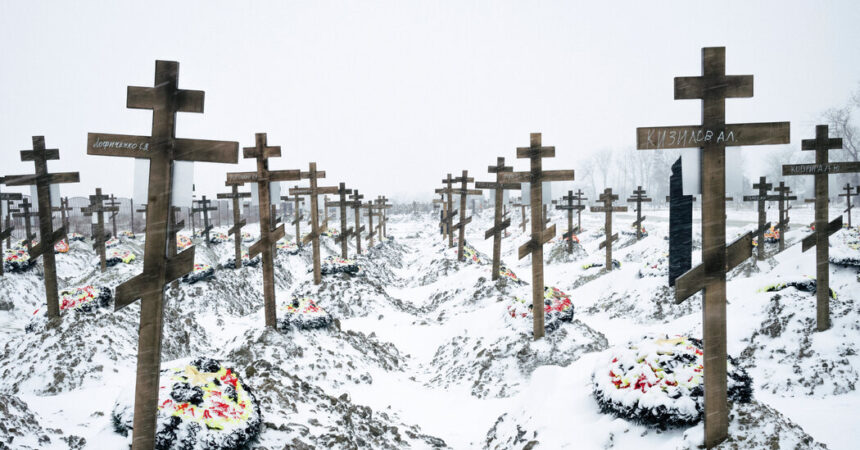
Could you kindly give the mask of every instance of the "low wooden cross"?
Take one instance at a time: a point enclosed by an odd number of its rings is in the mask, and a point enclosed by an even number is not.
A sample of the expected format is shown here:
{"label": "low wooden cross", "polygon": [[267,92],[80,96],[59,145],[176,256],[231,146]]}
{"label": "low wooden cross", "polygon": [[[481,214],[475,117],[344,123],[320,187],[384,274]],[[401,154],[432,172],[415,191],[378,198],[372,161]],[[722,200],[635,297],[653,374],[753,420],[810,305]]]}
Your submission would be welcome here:
{"label": "low wooden cross", "polygon": [[612,212],[627,212],[627,206],[612,206],[612,202],[619,199],[619,195],[613,194],[611,188],[606,188],[603,193],[599,195],[599,201],[603,202],[603,206],[592,206],[590,209],[591,212],[605,212],[605,240],[599,244],[599,250],[605,247],[606,251],[605,268],[608,272],[612,270],[612,252],[611,248],[613,242],[618,240],[618,233],[612,234]]}
{"label": "low wooden cross", "polygon": [[309,179],[309,187],[305,188],[294,188],[289,190],[289,195],[307,195],[310,199],[311,221],[311,232],[301,239],[304,244],[311,240],[312,245],[314,282],[317,285],[321,283],[320,239],[319,214],[319,209],[318,200],[320,195],[333,194],[338,193],[338,186],[318,187],[318,179],[327,177],[325,171],[318,171],[315,162],[309,162],[309,172],[301,172],[301,179]]}
{"label": "low wooden cross", "polygon": [[453,234],[454,226],[453,221],[454,217],[458,212],[453,209],[453,196],[454,192],[453,185],[454,180],[449,172],[444,180],[441,182],[445,184],[445,188],[437,189],[436,188],[435,193],[442,194],[447,196],[447,201],[443,203],[444,212],[443,219],[445,223],[445,227],[448,238],[449,248],[453,248]]}
{"label": "low wooden cross", "polygon": [[830,162],[828,153],[830,149],[842,149],[842,138],[829,138],[829,129],[827,125],[817,125],[815,139],[803,139],[802,144],[802,150],[815,151],[815,163],[809,164],[783,165],[783,175],[814,175],[815,197],[815,233],[802,241],[802,251],[806,251],[814,245],[816,249],[816,274],[817,286],[816,290],[817,304],[817,331],[824,331],[830,328],[829,295],[829,235],[842,227],[842,219],[841,215],[828,224],[828,211],[829,175],[840,173],[855,173],[860,172],[860,162]]}
{"label": "low wooden cross", "polygon": [[494,190],[494,220],[493,227],[485,231],[485,240],[493,236],[493,258],[491,278],[494,281],[499,278],[501,254],[501,241],[505,230],[509,227],[511,222],[509,218],[504,218],[505,213],[504,208],[504,190],[516,190],[521,188],[521,184],[517,183],[501,183],[499,174],[513,171],[513,166],[505,166],[505,157],[498,157],[496,166],[488,166],[488,172],[497,174],[495,182],[476,182],[474,186],[478,189],[490,189]]}
{"label": "low wooden cross", "polygon": [[210,231],[214,227],[210,224],[209,217],[209,211],[216,211],[217,208],[210,206],[212,201],[207,199],[206,195],[203,195],[199,201],[197,201],[198,207],[192,209],[192,212],[197,213],[202,213],[204,222],[204,226],[203,231],[205,234],[207,246],[210,246]]}
{"label": "low wooden cross", "polygon": [[53,230],[52,209],[50,190],[50,184],[75,183],[81,180],[78,172],[48,173],[47,160],[59,160],[59,149],[46,149],[44,136],[32,136],[33,149],[29,150],[21,150],[20,155],[21,161],[33,161],[35,166],[35,173],[30,175],[5,176],[5,184],[11,186],[36,185],[37,192],[40,241],[35,247],[31,247],[30,229],[27,230],[27,246],[31,262],[42,255],[44,266],[44,278],[49,319],[58,318],[60,313],[59,307],[54,245],[66,235],[66,227],[61,225],[59,229]]}
{"label": "low wooden cross", "polygon": [[[360,223],[360,213],[362,206],[361,200],[365,197],[360,194],[357,189],[353,189],[353,193],[350,197],[354,215],[355,227],[354,226],[356,242],[356,253],[360,255],[361,253],[361,235],[365,228]],[[367,231],[372,234],[372,230]]]}
{"label": "low wooden cross", "polygon": [[85,216],[89,216],[96,215],[96,221],[94,225],[92,248],[99,254],[101,272],[105,272],[107,268],[106,261],[106,251],[105,244],[110,235],[105,230],[105,222],[104,213],[118,211],[118,207],[105,205],[104,203],[109,197],[103,194],[101,188],[96,188],[96,195],[89,195],[90,204],[86,207],[80,208]]}
{"label": "low wooden cross", "polygon": [[73,211],[69,206],[68,197],[60,198],[60,207],[52,207],[52,212],[60,212],[61,218],[61,222],[62,226],[66,233],[63,238],[66,239],[69,231],[69,221],[67,212]]}
{"label": "low wooden cross", "polygon": [[528,221],[525,211],[527,207],[529,207],[530,206],[521,202],[517,202],[512,205],[514,207],[519,207],[521,210],[521,227],[523,232],[527,231],[526,230],[526,225]]}
{"label": "low wooden cross", "polygon": [[[294,197],[285,196],[281,196],[281,200],[286,201],[292,201],[296,204],[293,209],[293,214],[294,218],[291,224],[295,225],[295,234],[296,244],[299,248],[302,244],[300,230],[301,219],[303,219],[300,207],[300,203],[304,203],[304,198],[297,195],[292,196]],[[298,186],[294,186],[295,189],[298,189]]]}
{"label": "low wooden cross", "polygon": [[637,128],[637,150],[661,149],[700,148],[702,189],[702,232],[703,264],[687,272],[676,280],[676,301],[682,301],[704,288],[703,314],[704,370],[704,444],[708,447],[716,446],[728,436],[726,325],[726,273],[752,254],[752,235],[748,234],[727,247],[725,236],[725,146],[769,145],[789,143],[789,122],[737,124],[725,124],[725,98],[753,97],[753,75],[729,76],[725,75],[725,47],[714,47],[702,49],[702,76],[675,77],[675,99],[699,99],[703,101],[701,125]]}
{"label": "low wooden cross", "polygon": [[847,213],[847,224],[850,229],[852,225],[851,211],[854,206],[851,201],[851,197],[860,195],[860,186],[856,186],[856,192],[852,193],[852,187],[850,183],[846,183],[846,184],[843,188],[846,192],[843,194],[838,194],[839,197],[845,197],[846,203],[846,209],[843,211]]}
{"label": "low wooden cross", "polygon": [[518,248],[518,259],[530,254],[532,259],[533,333],[535,340],[542,338],[545,334],[544,313],[544,300],[543,245],[555,236],[555,224],[548,228],[544,227],[541,218],[541,207],[534,207],[543,203],[543,182],[554,181],[574,181],[574,170],[566,170],[546,171],[542,169],[542,158],[550,158],[555,156],[555,146],[541,146],[541,133],[530,133],[530,147],[517,147],[517,158],[525,158],[530,160],[530,170],[521,172],[505,172],[500,175],[499,181],[505,183],[530,183],[530,197],[532,230],[530,240]]}
{"label": "low wooden cross", "polygon": [[108,198],[106,195],[106,206],[117,208],[115,209],[111,209],[109,219],[112,224],[112,234],[114,237],[118,237],[116,222],[116,218],[119,212],[119,203],[112,193]]}
{"label": "low wooden cross", "polygon": [[455,183],[460,183],[460,188],[451,190],[451,193],[460,195],[460,220],[457,224],[453,226],[452,230],[459,230],[457,258],[460,262],[465,260],[464,254],[465,236],[465,226],[472,221],[471,217],[466,218],[467,195],[480,195],[483,191],[475,189],[468,189],[468,183],[474,182],[474,178],[468,177],[468,170],[463,170],[461,176],[451,180]]}
{"label": "low wooden cross", "polygon": [[232,200],[233,220],[233,225],[228,231],[228,235],[234,235],[234,267],[239,270],[242,266],[242,250],[241,245],[242,241],[241,230],[246,224],[246,220],[241,218],[241,214],[240,199],[251,197],[251,193],[238,191],[239,184],[234,184],[226,183],[224,184],[231,187],[231,192],[227,193],[217,193],[217,199],[227,199]]}
{"label": "low wooden cross", "polygon": [[753,184],[753,188],[758,190],[758,195],[743,195],[743,201],[753,201],[758,203],[758,220],[757,239],[758,243],[757,260],[764,260],[766,255],[765,251],[764,234],[766,230],[766,202],[778,199],[774,196],[768,195],[768,191],[773,188],[772,183],[768,183],[765,176],[761,176],[758,183]]}
{"label": "low wooden cross", "polygon": [[[5,227],[0,227],[0,258],[2,258],[4,254],[3,246],[2,244],[5,239],[7,243],[7,247],[11,247],[11,234],[14,229],[14,225],[11,220],[11,214],[18,211],[18,209],[12,207],[14,200],[21,200],[23,196],[19,193],[0,193],[0,202],[5,201],[7,202],[7,213],[5,217]],[[0,260],[0,276],[4,275],[3,260]],[[5,184],[5,177],[0,177],[0,184]]]}
{"label": "low wooden cross", "polygon": [[87,154],[149,159],[148,208],[143,273],[117,286],[115,298],[116,309],[120,309],[141,298],[141,312],[133,426],[132,450],[151,450],[155,445],[160,369],[164,292],[164,285],[194,270],[194,246],[175,257],[168,258],[164,249],[175,248],[175,243],[167,243],[172,179],[171,164],[176,160],[229,163],[237,163],[238,143],[234,142],[184,139],[175,137],[176,112],[203,112],[204,91],[178,90],[178,62],[156,61],[155,80],[154,87],[128,87],[127,107],[137,109],[151,109],[153,113],[152,136],[133,136],[98,134],[89,133]]}
{"label": "low wooden cross", "polygon": [[32,241],[36,239],[36,234],[32,232],[32,223],[31,218],[38,217],[38,212],[34,211],[31,211],[31,207],[35,206],[27,200],[29,199],[24,199],[18,206],[18,212],[12,215],[16,218],[23,218],[25,226],[25,245],[29,253],[32,246]]}
{"label": "low wooden cross", "polygon": [[779,221],[776,227],[779,231],[779,250],[780,252],[784,251],[785,245],[785,232],[788,228],[789,218],[788,212],[791,208],[789,201],[798,199],[796,198],[798,197],[790,195],[791,191],[790,187],[785,185],[785,181],[781,181],[778,187],[774,189],[778,193],[777,197],[779,213]]}
{"label": "low wooden cross", "polygon": [[256,160],[256,172],[227,172],[227,184],[243,183],[257,183],[260,239],[250,246],[248,253],[250,258],[261,255],[263,276],[265,321],[266,326],[274,328],[277,326],[276,319],[276,303],[274,287],[274,261],[273,250],[278,240],[284,237],[285,233],[283,224],[274,229],[271,219],[270,183],[275,182],[299,180],[300,170],[269,170],[269,158],[281,157],[281,146],[268,146],[266,133],[255,133],[255,146],[242,148],[244,158]]}
{"label": "low wooden cross", "polygon": [[[573,212],[576,210],[578,217],[585,206],[580,203],[584,198],[581,196],[582,192],[578,190],[577,195],[574,195],[573,191],[569,190],[567,195],[562,197],[562,201],[566,203],[556,205],[557,210],[567,211],[568,223],[568,229],[562,236],[563,239],[568,239],[568,252],[573,253],[573,237],[576,231],[578,232],[580,225],[579,221],[576,229],[573,228]],[[577,200],[577,205],[573,204],[574,200]]]}
{"label": "low wooden cross", "polygon": [[345,189],[345,183],[341,182],[339,184],[337,193],[339,197],[339,200],[334,202],[328,203],[327,206],[335,207],[339,208],[340,222],[341,229],[339,234],[336,238],[336,242],[341,243],[341,251],[343,260],[348,258],[348,238],[354,234],[354,227],[347,227],[347,208],[352,206],[352,202],[347,200],[347,196],[353,193],[353,189]]}
{"label": "low wooden cross", "polygon": [[638,241],[642,238],[642,223],[645,219],[645,216],[642,216],[642,202],[652,202],[651,198],[646,197],[646,191],[641,188],[641,186],[637,186],[637,189],[633,191],[633,196],[627,199],[627,202],[636,202],[636,210],[637,220],[633,224],[636,228],[636,236]]}

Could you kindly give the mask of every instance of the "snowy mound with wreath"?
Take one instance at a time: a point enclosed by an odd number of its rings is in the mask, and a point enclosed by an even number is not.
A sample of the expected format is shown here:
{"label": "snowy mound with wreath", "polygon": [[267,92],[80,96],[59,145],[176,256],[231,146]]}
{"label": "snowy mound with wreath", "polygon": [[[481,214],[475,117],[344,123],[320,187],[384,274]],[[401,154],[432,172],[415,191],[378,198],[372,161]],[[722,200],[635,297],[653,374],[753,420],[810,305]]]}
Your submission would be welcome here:
{"label": "snowy mound with wreath", "polygon": [[70,248],[68,242],[64,239],[57,241],[54,245],[54,252],[57,253],[68,253]]}
{"label": "snowy mound with wreath", "polygon": [[[586,263],[582,265],[582,270],[586,270],[594,268],[603,268],[605,265],[603,261],[599,262],[592,262]],[[619,269],[621,266],[621,262],[613,258],[612,263],[613,269]]]}
{"label": "snowy mound with wreath", "polygon": [[312,299],[305,297],[293,297],[290,301],[283,304],[279,309],[278,327],[283,330],[288,330],[295,329],[302,330],[328,328],[332,325],[333,319],[331,315],[315,303]]}
{"label": "snowy mound with wreath", "polygon": [[557,263],[568,262],[585,258],[588,254],[577,235],[572,235],[566,238],[561,233],[553,239],[548,253],[547,263]]}
{"label": "snowy mound with wreath", "polygon": [[[483,265],[492,260],[484,254],[478,251],[475,247],[471,246],[468,242],[464,242],[463,249],[463,253],[466,263],[475,263]],[[454,247],[448,249],[449,252],[453,252],[453,255],[456,259],[458,251],[458,242],[455,238],[454,243]]]}
{"label": "snowy mound with wreath", "polygon": [[[331,274],[344,273],[352,275],[358,274],[361,271],[359,266],[353,259],[346,259],[335,256],[330,256],[321,261],[321,273],[325,275]],[[308,271],[310,272],[314,269],[310,267]]]}
{"label": "snowy mound with wreath", "polygon": [[500,264],[499,269],[499,273],[500,279],[505,279],[508,283],[512,283],[520,285],[524,285],[529,284],[521,279],[509,268],[505,264]]}
{"label": "snowy mound with wreath", "polygon": [[120,244],[120,240],[115,237],[113,237],[105,241],[105,248],[111,248],[115,247]]}
{"label": "snowy mound with wreath", "polygon": [[250,243],[250,242],[254,242],[255,238],[248,232],[242,232],[241,237],[243,242]]}
{"label": "snowy mound with wreath", "polygon": [[[544,289],[544,323],[546,331],[554,331],[560,326],[562,322],[570,322],[573,320],[574,310],[571,300],[567,294],[557,288],[546,286]],[[532,320],[532,316],[533,307],[531,296],[516,296],[507,308],[508,315],[513,318]]]}
{"label": "snowy mound with wreath", "polygon": [[228,235],[222,232],[216,232],[214,233],[210,233],[209,242],[212,244],[219,244],[228,241],[229,239]]}
{"label": "snowy mound with wreath", "polygon": [[[616,348],[608,351],[603,363],[598,363],[592,376],[593,394],[602,411],[638,423],[657,426],[663,428],[670,426],[689,426],[697,423],[702,419],[704,400],[702,341],[693,338],[683,337],[646,338],[626,348]],[[736,365],[730,356],[727,362],[729,401],[747,403],[752,399],[752,381],[745,371]]]}
{"label": "snowy mound with wreath", "polygon": [[276,248],[279,253],[284,253],[288,255],[295,255],[300,252],[300,248],[293,242],[285,239],[281,239],[276,243]]}
{"label": "snowy mound with wreath", "polygon": [[[253,393],[234,369],[224,366],[217,360],[200,357],[188,364],[166,369],[161,371],[159,386],[157,427],[155,448],[159,450],[178,449],[204,449],[208,450],[248,448],[256,439],[262,428],[262,421],[259,406]],[[134,411],[132,389],[127,389],[125,397],[117,401],[112,414],[115,432],[128,436],[132,428]]]}
{"label": "snowy mound with wreath", "polygon": [[[792,287],[800,291],[810,293],[814,295],[817,293],[817,280],[813,277],[804,277],[795,279],[783,280],[773,284],[766,286],[759,290],[759,292],[773,292],[780,291],[784,289]],[[836,294],[831,287],[829,294],[830,298],[836,299]]]}
{"label": "snowy mound with wreath", "polygon": [[81,234],[72,232],[67,234],[68,240],[72,242],[77,241],[84,241],[85,237]]}
{"label": "snowy mound with wreath", "polygon": [[329,237],[334,239],[338,237],[339,235],[339,230],[332,228],[327,228],[327,229],[321,232],[321,236]]}
{"label": "snowy mound with wreath", "polygon": [[116,265],[120,263],[129,264],[135,260],[136,258],[135,254],[128,250],[124,249],[114,249],[107,253],[106,258],[106,265],[109,267]]}
{"label": "snowy mound with wreath", "polygon": [[192,245],[192,241],[187,235],[177,234],[176,241],[177,251],[181,251],[188,248]]}
{"label": "snowy mound with wreath", "polygon": [[[70,312],[76,316],[80,314],[90,314],[94,313],[100,309],[109,307],[111,302],[112,296],[111,290],[106,287],[99,287],[89,285],[61,290],[59,293],[59,298],[60,314],[64,316]],[[24,330],[28,332],[37,331],[43,328],[47,322],[47,305],[43,304],[40,308],[34,311],[31,321],[26,326]]]}
{"label": "snowy mound with wreath", "polygon": [[[636,229],[635,225],[631,226],[631,230],[624,230],[622,231],[622,235],[631,236],[636,236]],[[643,237],[647,237],[648,233],[644,226],[642,226],[640,231],[641,231],[642,238]]]}
{"label": "snowy mound with wreath", "polygon": [[[249,253],[243,252],[241,259],[241,263],[243,267],[255,267],[259,266],[262,256],[257,254],[254,258],[250,258]],[[220,268],[233,269],[235,268],[235,257],[226,259],[223,263],[220,264]]]}
{"label": "snowy mound with wreath", "polygon": [[834,264],[845,266],[856,266],[860,267],[860,231],[850,228],[845,228],[829,238],[830,245],[829,252],[829,261]]}
{"label": "snowy mound with wreath", "polygon": [[193,284],[200,281],[205,281],[214,278],[214,268],[207,264],[203,264],[195,263],[193,271],[187,274],[182,277],[182,281],[189,284]]}
{"label": "snowy mound with wreath", "polygon": [[128,230],[123,230],[118,233],[119,238],[132,239],[136,239],[136,235],[132,231]]}
{"label": "snowy mound with wreath", "polygon": [[12,273],[17,273],[24,272],[32,268],[35,264],[30,259],[29,252],[24,248],[17,248],[8,249],[4,251],[4,257],[3,261],[4,267],[4,271]]}
{"label": "snowy mound with wreath", "polygon": [[652,253],[645,257],[639,270],[638,275],[640,278],[649,277],[668,277],[669,259],[668,253]]}

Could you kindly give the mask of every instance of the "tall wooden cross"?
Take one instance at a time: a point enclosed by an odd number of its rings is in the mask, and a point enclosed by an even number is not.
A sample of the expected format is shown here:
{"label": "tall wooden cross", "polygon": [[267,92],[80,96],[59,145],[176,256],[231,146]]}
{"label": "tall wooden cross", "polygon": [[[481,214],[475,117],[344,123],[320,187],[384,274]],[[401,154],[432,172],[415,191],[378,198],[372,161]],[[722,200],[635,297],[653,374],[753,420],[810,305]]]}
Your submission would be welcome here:
{"label": "tall wooden cross", "polygon": [[815,139],[803,139],[801,149],[815,151],[815,163],[811,164],[783,165],[783,175],[814,175],[815,197],[815,233],[802,241],[802,251],[806,251],[813,246],[816,246],[817,312],[817,329],[821,332],[830,328],[829,298],[829,235],[840,229],[842,225],[842,219],[841,215],[828,224],[828,211],[829,175],[839,173],[853,173],[860,172],[860,162],[829,162],[828,150],[842,148],[842,138],[829,138],[829,130],[827,125],[817,125]]}
{"label": "tall wooden cross", "polygon": [[460,195],[460,221],[451,230],[458,230],[458,244],[457,259],[461,261],[465,260],[464,254],[465,234],[465,226],[472,221],[471,217],[466,218],[467,195],[480,195],[483,191],[475,189],[468,189],[467,185],[475,180],[468,176],[467,170],[463,170],[461,176],[452,181],[456,183],[460,183],[460,188],[452,190],[452,192]]}
{"label": "tall wooden cross", "polygon": [[758,245],[757,256],[757,260],[764,260],[766,256],[764,238],[764,234],[768,227],[766,225],[766,202],[776,200],[776,198],[768,195],[768,191],[773,188],[772,183],[768,183],[765,176],[761,176],[758,183],[753,184],[753,188],[758,190],[758,195],[743,195],[743,201],[752,201],[757,202],[758,210],[758,228],[756,232]]}
{"label": "tall wooden cross", "polygon": [[68,212],[72,211],[72,208],[69,208],[68,197],[60,198],[60,206],[56,207],[52,207],[52,212],[60,212],[61,216],[61,222],[62,226],[66,233],[64,236],[64,240],[66,238],[69,231],[69,223]]}
{"label": "tall wooden cross", "polygon": [[341,245],[342,258],[347,259],[348,257],[348,242],[349,238],[354,232],[353,228],[347,226],[347,208],[352,206],[352,202],[347,200],[347,196],[353,193],[353,189],[345,189],[345,183],[341,182],[339,184],[337,193],[339,197],[339,200],[334,202],[328,203],[327,206],[335,207],[339,208],[340,222],[340,232],[336,239]]}
{"label": "tall wooden cross", "polygon": [[89,196],[90,203],[89,206],[81,208],[81,210],[85,216],[91,216],[95,214],[96,222],[94,223],[93,242],[92,247],[98,253],[100,261],[100,267],[102,272],[106,271],[107,267],[106,262],[106,253],[105,242],[110,236],[105,230],[105,222],[104,213],[118,211],[118,207],[105,205],[104,203],[109,197],[103,194],[101,188],[96,188],[96,194]]}
{"label": "tall wooden cross", "polygon": [[244,158],[255,159],[257,168],[255,172],[233,172],[227,173],[227,184],[234,184],[242,182],[257,183],[260,239],[251,246],[248,251],[250,259],[260,254],[262,258],[262,264],[264,295],[265,324],[269,327],[276,328],[276,303],[274,287],[274,263],[273,250],[278,240],[284,237],[285,233],[283,224],[273,229],[271,217],[270,183],[275,182],[298,180],[301,172],[297,170],[269,170],[269,158],[281,156],[281,146],[268,146],[266,133],[255,133],[255,146],[242,148]]}
{"label": "tall wooden cross", "polygon": [[[300,204],[304,202],[304,198],[297,195],[292,196],[294,197],[285,196],[281,196],[281,200],[286,201],[294,201],[295,205],[293,211],[294,218],[291,224],[295,225],[295,237],[297,246],[301,246],[302,244],[300,232],[300,225],[303,218],[301,213]],[[294,188],[298,189],[298,186],[294,186]]]}
{"label": "tall wooden cross", "polygon": [[383,195],[377,197],[377,202],[376,206],[380,213],[380,217],[381,235],[383,238],[387,237],[387,225],[388,219],[386,210],[390,209],[394,206],[388,203],[387,197]]}
{"label": "tall wooden cross", "polygon": [[599,201],[603,202],[603,206],[592,206],[590,209],[591,212],[605,212],[605,240],[599,244],[599,249],[605,248],[605,268],[608,272],[612,270],[612,243],[618,239],[618,233],[612,234],[612,212],[627,212],[627,206],[612,206],[612,202],[619,199],[619,195],[613,194],[611,188],[606,188],[603,193],[599,195]]}
{"label": "tall wooden cross", "polygon": [[493,236],[493,257],[491,279],[496,281],[499,277],[501,254],[501,242],[505,229],[509,227],[511,222],[509,218],[504,218],[504,190],[513,190],[522,188],[519,183],[502,183],[500,180],[500,174],[506,172],[513,172],[513,166],[505,166],[505,157],[498,157],[496,166],[488,166],[488,172],[497,174],[495,182],[476,182],[474,186],[478,189],[490,189],[494,190],[494,220],[493,227],[485,231],[485,240]]}
{"label": "tall wooden cross", "polygon": [[[66,235],[66,227],[61,225],[56,231],[53,227],[50,188],[51,184],[79,182],[80,178],[78,172],[48,173],[47,160],[59,160],[59,149],[46,149],[44,136],[32,136],[33,149],[29,150],[21,150],[20,155],[21,161],[33,161],[35,166],[35,173],[31,175],[5,176],[5,184],[11,186],[36,185],[37,192],[40,238],[39,242],[35,247],[31,247],[30,229],[27,230],[27,246],[31,262],[42,255],[44,266],[44,275],[48,313],[48,318],[59,318],[59,306],[54,249],[54,244]],[[29,215],[25,220],[29,221]]]}
{"label": "tall wooden cross", "polygon": [[224,183],[232,188],[230,193],[217,193],[217,199],[228,199],[232,200],[233,219],[233,225],[228,231],[228,235],[234,234],[234,267],[239,270],[242,266],[242,250],[241,245],[242,241],[241,230],[246,224],[245,219],[241,219],[241,214],[240,199],[251,197],[250,192],[238,192],[239,184],[234,184]]}
{"label": "tall wooden cross", "polygon": [[642,216],[642,202],[652,202],[651,198],[646,197],[646,191],[637,185],[637,189],[633,191],[633,196],[627,199],[627,202],[636,202],[636,212],[637,218],[633,225],[636,229],[636,236],[639,241],[642,237],[642,223],[645,219],[645,216]]}
{"label": "tall wooden cross", "polygon": [[852,193],[852,187],[850,183],[846,183],[846,184],[843,188],[846,192],[843,194],[838,194],[839,197],[845,197],[846,203],[846,209],[843,211],[847,213],[847,224],[850,229],[852,225],[851,211],[854,206],[851,201],[851,197],[860,195],[860,186],[856,186],[856,192]]}
{"label": "tall wooden cross", "polygon": [[238,143],[232,142],[183,139],[175,137],[176,112],[203,112],[204,91],[178,90],[178,62],[156,61],[155,80],[154,87],[128,87],[127,107],[137,109],[151,109],[153,113],[152,136],[136,136],[89,134],[87,154],[94,155],[119,156],[150,159],[148,191],[147,220],[143,273],[117,286],[115,298],[116,309],[120,309],[141,298],[141,313],[133,427],[133,450],[151,450],[155,444],[163,316],[164,286],[194,269],[194,246],[173,258],[166,257],[165,250],[176,245],[167,241],[167,228],[171,197],[172,167],[173,160],[231,163],[237,163]]}
{"label": "tall wooden cross", "polygon": [[[7,213],[4,219],[5,221],[5,227],[0,226],[0,258],[4,255],[3,245],[3,240],[6,240],[8,248],[10,246],[11,234],[14,229],[14,225],[11,220],[11,213],[19,211],[12,207],[14,200],[21,200],[23,196],[19,193],[0,193],[0,202],[7,201]],[[0,276],[4,275],[3,261],[0,259]],[[0,184],[5,184],[5,177],[0,177]]]}
{"label": "tall wooden cross", "polygon": [[320,195],[333,194],[338,193],[338,186],[322,187],[318,187],[318,179],[326,177],[325,171],[318,171],[315,162],[309,162],[309,172],[301,172],[301,179],[309,179],[309,187],[305,188],[293,188],[289,190],[289,195],[307,195],[310,199],[311,221],[311,232],[302,239],[303,244],[311,240],[312,246],[313,262],[314,284],[321,284],[321,278],[320,244],[319,209],[318,200]]}
{"label": "tall wooden cross", "polygon": [[[364,226],[360,224],[360,213],[362,206],[361,200],[365,197],[360,194],[357,189],[353,189],[353,192],[350,198],[352,202],[351,205],[353,209],[354,218],[355,224],[354,228],[356,241],[356,253],[360,255],[361,253],[361,233],[365,230]],[[372,229],[368,231],[372,234]]]}
{"label": "tall wooden cross", "polygon": [[574,170],[566,170],[546,171],[542,169],[542,158],[548,158],[555,157],[555,146],[542,146],[540,133],[530,133],[530,147],[517,147],[517,158],[525,158],[530,160],[530,170],[521,172],[506,172],[501,174],[499,182],[510,183],[530,183],[530,195],[532,231],[529,241],[519,247],[518,252],[519,260],[531,253],[532,261],[533,330],[534,340],[540,339],[545,335],[544,312],[544,298],[543,245],[555,236],[555,225],[545,229],[542,222],[540,206],[543,202],[542,182],[555,181],[574,181]]}
{"label": "tall wooden cross", "polygon": [[785,233],[788,227],[789,220],[789,216],[788,212],[791,208],[789,201],[798,199],[796,198],[798,197],[790,195],[791,191],[790,187],[785,185],[785,181],[781,181],[778,187],[773,189],[778,193],[777,197],[779,213],[779,221],[776,227],[779,231],[779,251],[782,252],[785,248]]}
{"label": "tall wooden cross", "polygon": [[202,213],[204,222],[204,226],[203,231],[205,234],[207,246],[210,246],[210,231],[214,227],[210,224],[209,217],[209,211],[215,211],[218,209],[211,206],[211,200],[208,200],[204,194],[198,202],[197,200],[198,207],[192,209],[192,212],[198,212]]}
{"label": "tall wooden cross", "polygon": [[675,77],[675,99],[702,99],[702,125],[644,128],[637,128],[637,149],[642,150],[670,148],[700,148],[701,162],[700,176],[702,183],[702,218],[703,264],[687,272],[676,280],[676,301],[682,301],[700,290],[704,289],[703,315],[705,420],[705,446],[712,447],[723,441],[728,435],[728,423],[726,351],[726,298],[725,285],[726,273],[752,254],[752,237],[749,233],[727,248],[725,237],[725,146],[769,145],[789,143],[789,122],[738,124],[725,124],[725,99],[753,97],[753,75],[729,76],[725,75],[725,47],[714,47],[702,49],[702,76]]}
{"label": "tall wooden cross", "polygon": [[[573,236],[579,229],[579,221],[576,229],[573,228],[573,212],[576,211],[578,216],[585,207],[585,206],[580,203],[583,198],[580,190],[575,196],[572,190],[569,190],[567,195],[562,197],[562,201],[565,202],[556,206],[557,210],[567,211],[568,223],[568,229],[562,236],[563,239],[568,239],[568,252],[573,253]],[[574,205],[574,200],[577,200],[578,204]]]}
{"label": "tall wooden cross", "polygon": [[448,247],[451,248],[454,246],[453,241],[453,232],[454,228],[453,219],[457,212],[458,211],[453,210],[453,198],[454,190],[452,186],[454,181],[451,174],[449,172],[444,180],[443,178],[442,183],[445,183],[445,187],[440,189],[435,190],[436,193],[446,195],[448,200],[443,205],[444,210],[443,219],[445,222],[445,226],[448,238]]}

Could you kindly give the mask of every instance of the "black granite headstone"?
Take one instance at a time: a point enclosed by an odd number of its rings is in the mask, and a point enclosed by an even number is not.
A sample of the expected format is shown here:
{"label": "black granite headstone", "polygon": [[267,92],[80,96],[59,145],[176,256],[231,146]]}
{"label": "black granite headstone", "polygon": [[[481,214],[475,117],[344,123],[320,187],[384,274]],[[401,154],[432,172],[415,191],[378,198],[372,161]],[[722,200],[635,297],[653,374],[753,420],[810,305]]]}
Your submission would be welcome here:
{"label": "black granite headstone", "polygon": [[676,278],[691,269],[692,239],[692,196],[683,195],[681,159],[679,158],[672,166],[672,173],[670,177],[670,213],[669,252],[669,286],[674,286]]}

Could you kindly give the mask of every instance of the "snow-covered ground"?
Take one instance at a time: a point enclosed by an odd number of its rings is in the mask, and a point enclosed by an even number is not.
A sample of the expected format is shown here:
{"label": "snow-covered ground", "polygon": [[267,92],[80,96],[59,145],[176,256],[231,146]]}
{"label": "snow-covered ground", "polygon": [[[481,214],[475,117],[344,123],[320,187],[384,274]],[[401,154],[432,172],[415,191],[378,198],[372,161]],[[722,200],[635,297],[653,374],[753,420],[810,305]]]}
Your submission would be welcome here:
{"label": "snow-covered ground", "polygon": [[[313,447],[322,448],[694,448],[702,442],[703,425],[663,429],[634,423],[603,412],[593,396],[592,375],[618,348],[649,335],[701,336],[701,295],[675,305],[672,290],[666,286],[667,210],[647,210],[647,237],[638,242],[628,233],[632,215],[618,214],[613,221],[620,238],[612,254],[621,267],[608,273],[590,263],[602,263],[603,215],[584,214],[580,245],[573,257],[567,256],[558,239],[546,245],[545,283],[569,295],[575,315],[537,343],[531,339],[531,318],[511,317],[508,307],[516,296],[530,300],[530,287],[507,279],[490,281],[492,239],[482,239],[493,218],[488,209],[467,227],[467,242],[478,250],[477,261],[459,262],[438,233],[435,215],[392,215],[387,229],[394,238],[355,258],[352,240],[349,253],[361,268],[359,275],[324,275],[322,285],[313,285],[309,249],[276,256],[276,292],[279,310],[294,296],[311,298],[335,318],[337,325],[327,329],[282,331],[264,328],[261,271],[260,267],[220,268],[233,254],[232,240],[209,247],[196,238],[196,262],[216,269],[213,279],[167,289],[162,360],[165,369],[203,355],[237,369],[260,403],[263,426],[255,448]],[[815,295],[792,287],[770,292],[765,288],[815,275],[814,252],[802,253],[799,244],[812,217],[811,209],[792,209],[792,228],[787,234],[789,248],[761,262],[749,260],[728,275],[728,351],[753,379],[752,402],[732,405],[729,448],[855,448],[860,436],[855,412],[860,406],[860,282],[857,267],[831,264],[832,329],[815,333]],[[0,277],[0,315],[0,448],[126,448],[131,438],[116,432],[112,417],[115,405],[134,388],[139,305],[113,312],[112,307],[89,314],[67,314],[60,325],[26,333],[24,328],[42,313],[43,289],[38,265],[32,271]],[[119,263],[101,274],[89,242],[73,243],[71,252],[57,256],[60,288],[89,284],[113,288],[142,270],[141,237],[120,244],[138,256],[131,264]],[[504,264],[526,283],[531,281],[530,258],[516,259],[516,248],[526,240],[515,214],[501,253]],[[729,210],[727,237],[754,228],[755,212]],[[324,236],[322,256],[339,255],[340,245]],[[566,216],[552,214],[560,235],[566,228]]]}

